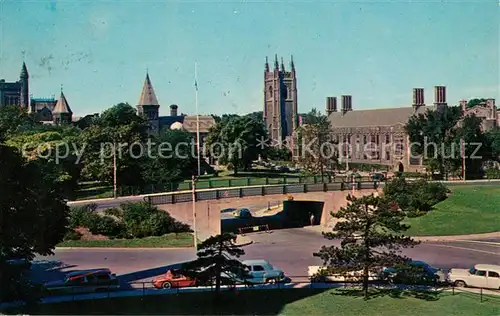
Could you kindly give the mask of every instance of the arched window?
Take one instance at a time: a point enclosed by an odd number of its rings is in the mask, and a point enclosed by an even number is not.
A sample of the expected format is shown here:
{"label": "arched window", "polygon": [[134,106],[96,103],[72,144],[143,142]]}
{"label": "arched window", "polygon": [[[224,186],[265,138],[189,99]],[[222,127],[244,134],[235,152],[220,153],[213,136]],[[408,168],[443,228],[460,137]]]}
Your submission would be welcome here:
{"label": "arched window", "polygon": [[269,98],[272,98],[273,96],[273,90],[272,86],[269,86],[268,88]]}
{"label": "arched window", "polygon": [[282,98],[287,99],[288,97],[288,87],[285,86],[282,91]]}

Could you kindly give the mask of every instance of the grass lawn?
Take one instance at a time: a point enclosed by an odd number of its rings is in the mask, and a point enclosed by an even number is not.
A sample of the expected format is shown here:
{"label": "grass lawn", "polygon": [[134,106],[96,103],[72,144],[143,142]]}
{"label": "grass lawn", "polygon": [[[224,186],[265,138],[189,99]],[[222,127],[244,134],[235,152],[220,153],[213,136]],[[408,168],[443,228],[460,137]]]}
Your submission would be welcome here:
{"label": "grass lawn", "polygon": [[396,295],[384,295],[365,300],[360,296],[347,295],[343,292],[338,290],[303,289],[287,289],[285,290],[272,290],[242,291],[233,293],[223,292],[217,301],[211,293],[186,293],[177,295],[121,298],[39,305],[33,309],[21,311],[30,314],[83,314],[88,315],[95,314],[180,315],[310,315],[318,316],[323,315],[328,316],[337,315],[348,316],[361,315],[400,316],[409,315],[444,315],[448,316],[457,315],[498,316],[500,307],[500,297],[484,297],[481,303],[479,295],[461,293],[459,294],[443,293],[435,295],[422,295],[419,299],[414,296]]}
{"label": "grass lawn", "polygon": [[412,226],[406,234],[416,236],[434,236],[457,235],[485,233],[500,231],[500,187],[492,186],[459,186],[455,187],[450,187],[452,194],[445,200],[437,204],[433,210],[427,214],[421,217],[408,219],[408,223]]}
{"label": "grass lawn", "polygon": [[193,247],[193,235],[190,233],[180,233],[178,234],[169,234],[157,237],[150,237],[131,239],[94,240],[85,240],[65,241],[58,244],[57,247],[104,247],[127,248],[159,248],[182,247]]}

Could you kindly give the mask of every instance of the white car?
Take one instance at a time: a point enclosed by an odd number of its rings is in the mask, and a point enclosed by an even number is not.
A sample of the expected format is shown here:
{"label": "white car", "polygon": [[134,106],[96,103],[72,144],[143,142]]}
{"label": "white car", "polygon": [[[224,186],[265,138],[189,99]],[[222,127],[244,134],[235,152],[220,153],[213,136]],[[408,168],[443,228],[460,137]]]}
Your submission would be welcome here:
{"label": "white car", "polygon": [[[319,278],[321,280],[331,282],[359,282],[363,280],[363,270],[357,271],[350,271],[343,274],[337,273],[339,274],[332,274],[328,273],[326,267],[316,266],[308,266],[308,274],[311,279]],[[368,281],[375,281],[380,279],[380,273],[369,272]]]}
{"label": "white car", "polygon": [[496,289],[500,289],[500,265],[482,264],[477,264],[469,269],[451,269],[449,272],[448,278],[451,283],[458,287],[474,287]]}

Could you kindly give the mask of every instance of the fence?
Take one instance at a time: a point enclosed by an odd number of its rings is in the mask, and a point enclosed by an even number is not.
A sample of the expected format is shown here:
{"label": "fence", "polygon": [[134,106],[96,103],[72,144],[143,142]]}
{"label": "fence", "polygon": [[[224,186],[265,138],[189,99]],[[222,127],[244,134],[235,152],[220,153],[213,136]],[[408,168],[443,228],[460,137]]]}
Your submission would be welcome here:
{"label": "fence", "polygon": [[[80,301],[100,299],[110,299],[122,297],[140,297],[199,292],[213,292],[215,289],[215,283],[208,286],[176,286],[173,281],[170,288],[155,287],[152,281],[134,281],[123,285],[119,290],[101,289],[95,292],[95,287],[76,287],[67,291],[65,295],[53,295],[42,298],[42,303],[50,303],[74,301]],[[243,283],[221,284],[221,291],[228,291],[265,290],[296,289],[339,289],[360,288],[361,282],[314,282],[307,276],[290,277],[291,282],[263,283]],[[416,285],[397,285],[371,281],[370,287],[388,291],[404,291],[418,293],[438,293],[447,292],[456,295],[462,293],[476,297],[481,302],[487,300],[494,300],[500,303],[500,290],[492,290],[480,288],[468,288],[456,287],[452,285],[442,286]]]}
{"label": "fence", "polygon": [[[199,190],[195,192],[195,201],[214,200],[229,198],[239,198],[255,196],[262,196],[278,194],[321,192],[351,190],[354,183],[348,182],[330,182],[332,183],[290,184],[246,187]],[[173,192],[156,195],[150,195],[145,197],[145,201],[153,205],[182,203],[194,201],[192,192]],[[377,189],[381,183],[377,181],[367,182],[359,182],[354,182],[356,189]]]}

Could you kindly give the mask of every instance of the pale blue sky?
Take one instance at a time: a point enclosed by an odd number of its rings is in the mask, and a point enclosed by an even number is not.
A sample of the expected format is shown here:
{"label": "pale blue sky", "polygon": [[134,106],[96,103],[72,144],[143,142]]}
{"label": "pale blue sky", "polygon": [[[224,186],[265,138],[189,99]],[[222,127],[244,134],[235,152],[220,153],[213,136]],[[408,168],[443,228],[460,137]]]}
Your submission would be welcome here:
{"label": "pale blue sky", "polygon": [[245,113],[263,109],[263,76],[265,56],[283,55],[286,65],[293,54],[298,76],[299,112],[305,112],[314,107],[324,110],[326,96],[353,95],[353,109],[405,106],[411,104],[413,87],[424,87],[426,103],[433,103],[433,85],[447,85],[448,103],[456,103],[460,98],[493,97],[500,103],[499,82],[499,6],[497,0],[450,2],[419,1],[415,3],[402,2],[292,1],[239,3],[234,1],[22,1],[0,0],[0,77],[10,81],[18,79],[24,55],[31,77],[31,92],[37,98],[59,93],[61,83],[75,115],[97,112],[124,100],[134,106],[138,101],[147,67],[161,106],[161,114],[167,114],[169,105],[175,103],[183,113],[195,113],[194,62],[198,61],[199,107],[202,113]]}

